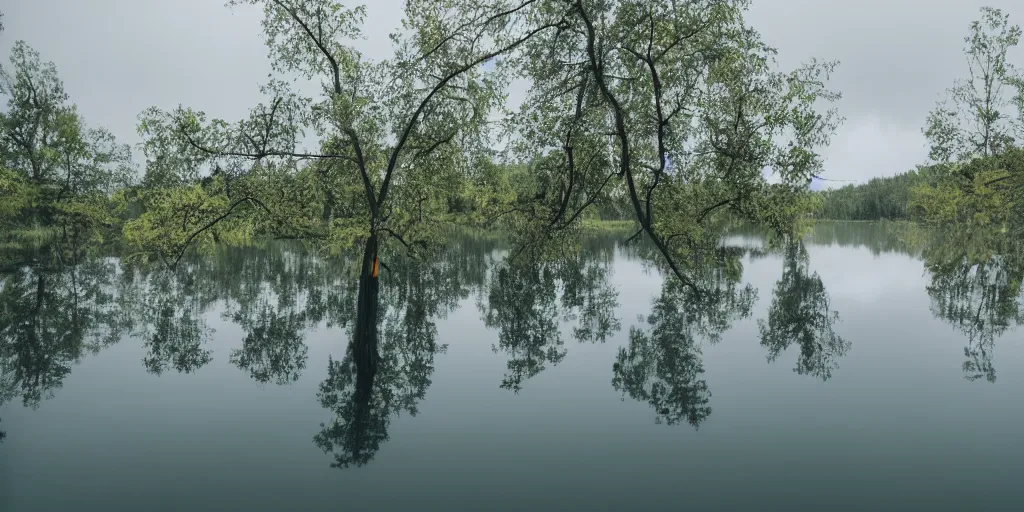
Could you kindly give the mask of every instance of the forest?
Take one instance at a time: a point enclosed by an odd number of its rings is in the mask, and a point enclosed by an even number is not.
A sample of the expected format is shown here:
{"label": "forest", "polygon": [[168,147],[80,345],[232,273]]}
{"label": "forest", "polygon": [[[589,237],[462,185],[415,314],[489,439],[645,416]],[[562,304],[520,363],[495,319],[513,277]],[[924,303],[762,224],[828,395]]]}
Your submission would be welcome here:
{"label": "forest", "polygon": [[873,178],[862,184],[849,184],[839,188],[827,189],[818,192],[822,200],[821,208],[814,216],[823,219],[861,221],[894,220],[909,220],[911,216],[910,206],[911,190],[919,186],[929,186],[933,184],[931,180],[937,174],[930,166],[893,176]]}

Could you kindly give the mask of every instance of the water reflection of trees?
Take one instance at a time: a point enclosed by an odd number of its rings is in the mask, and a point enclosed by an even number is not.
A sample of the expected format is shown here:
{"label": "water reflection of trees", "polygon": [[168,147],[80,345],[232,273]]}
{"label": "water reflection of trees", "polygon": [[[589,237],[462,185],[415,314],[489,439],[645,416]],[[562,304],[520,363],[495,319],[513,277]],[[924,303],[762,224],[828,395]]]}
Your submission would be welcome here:
{"label": "water reflection of trees", "polygon": [[838,366],[838,361],[851,348],[851,343],[835,332],[834,325],[840,316],[831,307],[828,293],[819,275],[809,270],[809,258],[804,244],[799,241],[790,241],[784,245],[784,263],[782,277],[777,281],[767,319],[758,321],[761,338],[761,344],[769,350],[768,359],[772,363],[795,342],[799,347],[799,355],[794,371],[802,375],[811,375],[827,381]]}
{"label": "water reflection of trees", "polygon": [[711,393],[707,383],[702,377],[704,370],[701,349],[701,343],[717,343],[736,320],[749,317],[757,292],[750,286],[741,286],[742,268],[740,260],[745,251],[737,248],[718,248],[698,267],[694,265],[692,275],[697,288],[688,287],[674,279],[668,279],[663,283],[661,294],[653,301],[651,313],[645,319],[648,329],[632,327],[628,347],[620,348],[613,369],[613,388],[634,399],[647,403],[655,410],[657,423],[675,424],[685,422],[697,428],[711,414],[710,399]]}
{"label": "water reflection of trees", "polygon": [[[384,252],[378,292],[366,295],[357,294],[362,278],[351,253],[328,258],[292,245],[275,244],[257,249],[222,248],[218,255],[186,259],[175,271],[155,270],[127,281],[136,325],[145,326],[136,331],[150,341],[147,367],[156,372],[170,368],[188,373],[209,362],[202,341],[210,336],[202,315],[218,303],[223,307],[222,317],[241,328],[243,335],[238,347],[232,350],[228,360],[259,383],[287,384],[297,381],[308,364],[305,339],[309,332],[323,325],[345,329],[349,342],[343,358],[327,360],[327,378],[319,385],[318,400],[332,417],[314,437],[314,444],[333,455],[335,467],[362,466],[370,461],[387,438],[390,421],[402,412],[415,416],[431,382],[435,356],[447,347],[437,341],[437,322],[483,285],[488,249],[474,242],[455,242],[443,251],[413,259],[397,251]],[[369,322],[357,322],[357,301],[367,299]],[[165,316],[174,322],[159,322]]]}
{"label": "water reflection of trees", "polygon": [[[807,252],[799,242],[769,249],[726,246],[710,240],[704,245],[694,244],[683,259],[694,286],[667,278],[642,325],[630,328],[629,345],[620,349],[613,367],[613,387],[627,397],[650,404],[656,414],[656,423],[687,423],[697,428],[710,414],[710,389],[705,379],[701,346],[718,342],[737,320],[749,317],[758,292],[751,286],[743,284],[743,257],[781,253],[784,261],[783,277],[777,285],[767,321],[762,321],[762,343],[769,348],[771,361],[795,341],[801,349],[796,371],[827,379],[851,344],[834,333],[835,312],[830,309],[827,294],[819,276],[808,272]],[[612,238],[601,244],[591,240],[578,257],[552,257],[545,260],[499,264],[489,274],[486,298],[480,305],[486,325],[499,331],[495,350],[507,353],[509,358],[502,387],[518,392],[526,380],[565,358],[568,351],[562,339],[564,322],[578,321],[572,332],[580,341],[603,341],[622,327],[614,315],[617,305],[617,292],[607,281],[617,244]],[[643,242],[618,246],[619,250],[665,276],[657,254]]]}
{"label": "water reflection of trees", "polygon": [[1021,284],[1024,277],[1024,250],[1019,239],[1003,230],[944,231],[942,241],[930,240],[924,251],[925,266],[932,280],[927,289],[933,314],[950,324],[967,338],[963,369],[966,379],[974,381],[982,378],[995,383],[996,376],[993,358],[996,338],[1024,322],[1024,312],[1021,305]]}
{"label": "water reflection of trees", "polygon": [[111,260],[95,259],[61,265],[54,261],[39,261],[31,266],[21,267],[0,276],[0,405],[20,398],[24,406],[35,408],[61,388],[71,369],[87,355],[94,354],[118,341],[126,328],[113,290],[117,266]]}
{"label": "water reflection of trees", "polygon": [[213,334],[206,319],[212,310],[220,308],[222,318],[238,326],[243,333],[238,346],[230,352],[228,360],[259,383],[286,384],[297,381],[307,364],[305,338],[310,331],[324,323],[329,327],[344,326],[351,320],[353,291],[346,257],[326,258],[293,244],[270,244],[259,248],[219,248],[216,253],[183,259],[175,269],[125,266],[120,285],[125,314],[133,327],[132,334],[143,340],[147,352],[143,362],[148,371],[157,374],[170,370],[186,373],[194,372],[212,361],[212,352],[206,347]]}
{"label": "water reflection of trees", "polygon": [[[360,466],[369,462],[387,439],[390,422],[401,413],[415,416],[431,382],[435,356],[447,348],[438,338],[437,322],[475,294],[484,324],[496,331],[495,351],[507,355],[507,371],[500,385],[518,393],[529,379],[566,357],[565,335],[579,342],[603,343],[621,330],[617,292],[609,281],[617,250],[651,263],[658,260],[641,245],[621,247],[622,235],[584,238],[578,246],[548,259],[493,262],[497,244],[469,237],[455,240],[445,251],[414,259],[385,251],[371,329],[360,333],[356,319],[360,272],[353,264],[356,254],[325,257],[291,244],[272,244],[256,248],[218,248],[214,254],[188,256],[173,270],[96,259],[42,270],[26,269],[7,275],[2,292],[3,322],[3,397],[23,395],[27,405],[52,394],[83,353],[111,344],[126,333],[143,340],[143,366],[152,373],[197,371],[211,362],[209,313],[215,310],[243,331],[228,360],[260,384],[284,385],[297,381],[309,364],[306,335],[323,325],[344,329],[350,341],[343,357],[327,361],[327,378],[319,385],[318,400],[331,416],[314,437],[314,444],[333,455],[336,467]],[[742,283],[742,259],[751,249],[716,247],[704,249],[688,261],[698,292],[673,280],[666,281],[644,324],[630,329],[629,346],[620,350],[613,368],[613,385],[619,392],[651,405],[659,422],[698,425],[710,414],[710,392],[703,376],[701,344],[717,342],[737,319],[748,317],[757,292]],[[73,310],[70,319],[55,313]]]}
{"label": "water reflection of trees", "polygon": [[314,443],[326,452],[334,453],[332,466],[341,468],[366,465],[388,438],[387,430],[392,419],[403,412],[415,417],[430,385],[436,356],[448,347],[438,342],[436,321],[450,313],[482,283],[485,266],[454,246],[431,263],[400,258],[392,262],[380,278],[383,291],[380,296],[377,331],[369,336],[357,334],[351,327],[349,345],[343,360],[328,360],[328,377],[321,383],[317,396],[321,405],[330,411],[333,417],[314,438]]}
{"label": "water reflection of trees", "polygon": [[[242,331],[241,339],[228,360],[259,383],[287,384],[297,381],[308,364],[305,338],[310,331],[322,326],[348,329],[350,341],[345,359],[328,363],[328,375],[318,395],[335,419],[314,439],[318,446],[335,453],[339,466],[368,462],[385,433],[390,417],[404,411],[414,415],[429,386],[435,355],[446,347],[438,342],[436,323],[484,283],[488,254],[494,243],[456,239],[446,251],[416,260],[396,256],[380,275],[384,290],[377,308],[379,344],[353,335],[357,288],[351,253],[327,257],[291,244],[272,244],[256,248],[218,248],[215,253],[188,256],[174,269],[157,268],[110,260],[88,259],[72,264],[58,260],[32,267],[17,266],[3,275],[0,290],[0,405],[20,395],[25,405],[34,406],[52,395],[84,354],[95,352],[129,334],[141,340],[145,349],[143,365],[150,373],[194,372],[213,361],[208,342],[214,334],[206,319],[215,308]],[[358,370],[350,354],[372,350],[374,366]]]}
{"label": "water reflection of trees", "polygon": [[3,389],[21,397],[25,405],[35,407],[61,386],[71,367],[84,357],[116,342],[122,330],[114,297],[110,292],[115,267],[110,261],[91,261],[83,264],[56,268],[25,268],[5,276],[0,294],[0,360],[4,377]]}
{"label": "water reflection of trees", "polygon": [[[284,385],[298,381],[309,364],[306,336],[322,326],[343,329],[350,341],[343,357],[329,360],[317,397],[331,417],[314,437],[314,444],[333,455],[335,467],[359,466],[370,462],[388,437],[389,424],[400,414],[416,415],[430,385],[436,356],[447,347],[438,337],[437,322],[474,296],[484,324],[495,331],[494,350],[507,356],[507,369],[500,386],[518,392],[530,378],[564,360],[569,351],[565,336],[579,342],[604,342],[619,332],[618,294],[609,281],[616,254],[643,261],[658,272],[657,256],[641,243],[623,246],[618,234],[585,238],[576,246],[552,258],[494,262],[499,243],[471,237],[457,238],[443,251],[413,260],[385,250],[373,337],[357,336],[358,254],[321,255],[288,243],[252,248],[218,248],[215,253],[184,258],[176,270],[145,267],[102,258],[36,257],[27,265],[5,267],[0,278],[0,404],[18,400],[34,408],[58,390],[77,362],[130,334],[143,341],[143,366],[152,373],[196,371],[211,362],[209,313],[216,310],[242,331],[227,359],[259,384]],[[657,423],[701,425],[711,413],[711,387],[705,378],[702,347],[715,343],[737,320],[749,317],[757,292],[742,282],[744,256],[782,255],[783,271],[774,288],[767,317],[759,321],[760,341],[772,362],[793,346],[799,349],[794,371],[828,380],[851,344],[835,332],[836,315],[820,277],[809,270],[808,251],[798,242],[763,250],[717,246],[702,249],[684,258],[697,290],[671,279],[664,282],[647,316],[629,330],[628,345],[619,350],[611,372],[614,389],[653,408]],[[934,313],[966,336],[964,372],[968,378],[995,381],[994,340],[1022,322],[1021,289],[1024,264],[1019,240],[1000,230],[962,234],[943,232],[941,239],[900,235],[908,254],[920,254],[932,279],[927,290]],[[875,243],[881,235],[848,233],[846,227],[833,226],[813,237],[831,237],[833,243]],[[885,235],[883,250],[893,250],[892,236]]]}
{"label": "water reflection of trees", "polygon": [[192,373],[212,360],[212,352],[204,347],[212,332],[202,315],[210,303],[210,298],[200,292],[198,283],[210,283],[206,281],[197,280],[192,268],[186,267],[174,272],[143,272],[127,267],[120,288],[123,298],[124,312],[132,327],[131,334],[142,340],[147,352],[142,361],[144,366],[151,374],[159,375],[171,369],[184,373]]}
{"label": "water reflection of trees", "polygon": [[621,321],[614,315],[618,304],[616,291],[608,282],[615,243],[610,241],[604,250],[579,250],[546,260],[519,259],[498,264],[492,270],[487,281],[486,301],[482,300],[479,305],[486,326],[497,330],[497,344],[492,347],[495,352],[503,352],[508,355],[507,369],[500,387],[519,393],[525,381],[537,375],[547,367],[559,364],[567,354],[561,331],[562,322],[571,325],[574,338],[580,342],[604,342],[621,328]]}
{"label": "water reflection of trees", "polygon": [[[815,225],[809,237],[810,243],[868,248],[874,254],[896,252],[922,259],[930,282],[926,287],[932,314],[950,325],[965,337],[963,372],[966,379],[994,382],[996,378],[994,361],[995,341],[1024,322],[1021,300],[1021,283],[1024,278],[1024,231],[1021,224],[967,229],[955,226],[922,226],[894,223],[845,223],[823,222]],[[814,354],[828,354],[827,350]]]}

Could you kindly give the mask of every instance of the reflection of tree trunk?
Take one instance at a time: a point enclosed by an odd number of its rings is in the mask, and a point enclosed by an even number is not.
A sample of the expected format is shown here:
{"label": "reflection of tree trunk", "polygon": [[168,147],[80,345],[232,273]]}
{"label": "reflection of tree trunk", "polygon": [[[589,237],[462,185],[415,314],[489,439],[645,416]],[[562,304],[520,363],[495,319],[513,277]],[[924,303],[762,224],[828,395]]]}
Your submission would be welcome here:
{"label": "reflection of tree trunk", "polygon": [[354,438],[352,455],[355,460],[361,460],[364,441],[361,437],[365,435],[368,428],[373,385],[379,362],[377,322],[379,303],[378,254],[378,241],[375,235],[371,235],[366,244],[360,273],[357,303],[357,315],[353,338],[350,342],[350,349],[356,369],[356,385],[353,395],[354,413],[350,425],[350,431]]}
{"label": "reflection of tree trunk", "polygon": [[44,302],[46,284],[45,283],[45,274],[39,272],[37,278],[37,285],[35,303],[28,325],[29,346],[34,347],[38,344],[37,333],[37,328],[39,316]]}
{"label": "reflection of tree trunk", "polygon": [[378,256],[378,241],[376,235],[371,235],[366,244],[360,273],[357,303],[357,315],[353,338],[350,347],[357,370],[356,402],[360,402],[369,399],[373,378],[376,374],[379,357],[377,333],[377,321],[379,302]]}
{"label": "reflection of tree trunk", "polygon": [[37,281],[36,300],[34,308],[33,320],[37,317],[42,308],[45,292],[45,275],[41,271],[38,275]]}

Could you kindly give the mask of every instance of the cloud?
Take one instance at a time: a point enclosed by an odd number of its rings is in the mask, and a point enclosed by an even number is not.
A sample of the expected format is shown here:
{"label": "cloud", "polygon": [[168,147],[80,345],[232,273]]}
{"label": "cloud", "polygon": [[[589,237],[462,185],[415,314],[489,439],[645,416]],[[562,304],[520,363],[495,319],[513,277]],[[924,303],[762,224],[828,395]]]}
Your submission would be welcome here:
{"label": "cloud", "polygon": [[860,183],[877,176],[890,176],[908,171],[925,162],[927,158],[926,141],[919,128],[899,124],[876,114],[870,114],[865,116],[848,120],[838,131],[831,145],[823,151],[825,162],[825,171],[822,177],[829,180],[822,184],[827,187],[837,187],[852,182]]}

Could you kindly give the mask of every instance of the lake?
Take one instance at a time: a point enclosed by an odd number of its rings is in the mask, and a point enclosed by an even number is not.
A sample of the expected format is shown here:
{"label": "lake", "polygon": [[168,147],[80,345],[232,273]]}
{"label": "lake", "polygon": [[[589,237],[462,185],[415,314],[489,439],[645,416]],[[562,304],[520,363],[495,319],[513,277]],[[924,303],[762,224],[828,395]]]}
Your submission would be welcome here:
{"label": "lake", "polygon": [[980,256],[962,243],[937,248],[906,242],[886,224],[822,224],[802,243],[764,250],[758,235],[738,233],[695,280],[709,291],[701,294],[662,278],[649,249],[622,245],[618,234],[588,236],[578,254],[543,265],[507,265],[499,242],[466,238],[427,262],[383,261],[379,318],[379,367],[370,381],[363,377],[346,348],[352,329],[356,277],[348,267],[289,245],[224,250],[188,261],[173,274],[96,258],[73,266],[7,270],[0,293],[0,407],[0,511],[85,510],[1021,510],[1024,468],[1024,344],[1020,341],[1022,256],[991,251]]}

